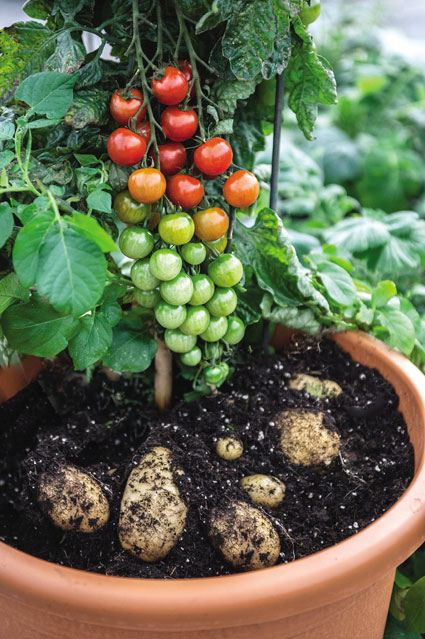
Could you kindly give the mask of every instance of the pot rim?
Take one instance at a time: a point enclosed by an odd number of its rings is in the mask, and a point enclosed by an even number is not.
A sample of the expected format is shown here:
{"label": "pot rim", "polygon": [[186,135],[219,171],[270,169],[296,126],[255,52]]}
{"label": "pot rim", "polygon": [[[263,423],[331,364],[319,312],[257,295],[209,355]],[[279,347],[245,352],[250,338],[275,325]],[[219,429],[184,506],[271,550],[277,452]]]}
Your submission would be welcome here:
{"label": "pot rim", "polygon": [[[229,627],[279,619],[297,614],[344,599],[360,591],[390,572],[410,555],[425,539],[425,456],[423,450],[414,478],[400,499],[384,514],[357,534],[329,548],[290,563],[248,573],[217,577],[168,580],[127,578],[101,575],[64,567],[33,557],[0,542],[0,591],[29,605],[66,618],[89,622],[97,610],[105,624],[125,628],[141,626],[159,631],[175,629],[196,630],[214,627]],[[333,336],[342,347],[355,354],[358,349],[371,351],[377,368],[390,365],[408,388],[425,429],[425,377],[414,364],[376,339],[362,333],[345,332]]]}

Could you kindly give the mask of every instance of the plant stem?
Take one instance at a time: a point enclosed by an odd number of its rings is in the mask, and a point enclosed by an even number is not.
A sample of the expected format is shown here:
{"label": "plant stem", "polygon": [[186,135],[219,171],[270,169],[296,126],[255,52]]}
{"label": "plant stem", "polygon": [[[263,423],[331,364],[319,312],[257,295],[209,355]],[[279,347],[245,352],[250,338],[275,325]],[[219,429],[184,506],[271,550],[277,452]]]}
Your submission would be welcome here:
{"label": "plant stem", "polygon": [[155,374],[154,381],[155,401],[160,411],[165,410],[170,406],[172,395],[172,356],[164,342],[155,335],[158,346],[157,352],[155,356]]}
{"label": "plant stem", "polygon": [[32,138],[31,131],[29,131],[28,140],[25,156],[24,162],[22,162],[21,154],[22,146],[22,139],[23,131],[19,126],[15,135],[15,153],[19,168],[20,168],[22,175],[24,181],[27,186],[26,190],[30,191],[37,196],[42,195],[35,187],[31,181],[28,174],[28,169],[31,151]]}
{"label": "plant stem", "polygon": [[227,237],[227,243],[225,251],[225,253],[229,253],[231,252],[234,227],[236,216],[236,212],[235,207],[231,206],[230,205],[229,216],[229,227]]}

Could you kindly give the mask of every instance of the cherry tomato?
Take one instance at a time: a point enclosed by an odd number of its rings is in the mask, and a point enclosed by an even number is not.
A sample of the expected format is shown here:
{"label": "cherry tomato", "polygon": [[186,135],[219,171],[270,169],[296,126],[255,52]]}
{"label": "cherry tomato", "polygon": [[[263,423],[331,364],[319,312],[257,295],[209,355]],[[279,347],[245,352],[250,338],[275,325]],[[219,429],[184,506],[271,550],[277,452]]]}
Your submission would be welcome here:
{"label": "cherry tomato", "polygon": [[225,211],[218,207],[213,207],[205,210],[198,211],[193,215],[193,219],[195,226],[195,233],[199,239],[206,242],[216,240],[222,237],[227,232],[229,225],[229,219]]}
{"label": "cherry tomato", "polygon": [[192,296],[194,288],[191,277],[185,273],[181,272],[176,277],[169,281],[163,281],[160,287],[161,298],[170,304],[181,305],[188,303]]}
{"label": "cherry tomato", "polygon": [[161,126],[166,137],[176,142],[182,142],[191,138],[195,133],[198,127],[198,118],[196,112],[193,110],[185,110],[181,109],[176,106],[170,106],[165,109],[161,117]]}
{"label": "cherry tomato", "polygon": [[197,366],[200,362],[202,358],[202,353],[201,349],[197,346],[186,353],[182,354],[180,358],[183,364],[187,366]]}
{"label": "cherry tomato", "polygon": [[228,327],[228,323],[227,318],[223,317],[211,317],[210,322],[207,328],[200,336],[204,341],[211,342],[215,342],[222,338],[225,334]]}
{"label": "cherry tomato", "polygon": [[304,1],[303,3],[303,7],[299,15],[304,25],[307,27],[312,23],[318,18],[321,10],[321,5],[320,0],[311,0],[310,5]]}
{"label": "cherry tomato", "polygon": [[173,279],[180,273],[182,266],[182,260],[180,256],[176,251],[169,249],[160,249],[155,251],[150,258],[149,266],[151,274],[158,279],[162,281],[168,281]]}
{"label": "cherry tomato", "polygon": [[175,305],[169,304],[164,301],[158,303],[155,309],[155,317],[157,321],[162,327],[172,329],[178,328],[185,321],[187,313],[186,305]]}
{"label": "cherry tomato", "polygon": [[200,243],[188,243],[182,246],[181,253],[183,258],[188,264],[195,265],[199,265],[205,260],[206,256],[206,249],[204,245]]}
{"label": "cherry tomato", "polygon": [[158,229],[160,236],[167,244],[176,245],[180,245],[185,244],[190,241],[194,233],[194,223],[190,215],[183,212],[165,215],[161,218]]}
{"label": "cherry tomato", "polygon": [[146,257],[152,250],[154,246],[154,239],[151,233],[147,229],[133,226],[129,226],[122,231],[119,240],[119,246],[122,253],[128,257],[134,259],[140,259]]}
{"label": "cherry tomato", "polygon": [[229,177],[226,181],[223,188],[223,193],[226,200],[230,205],[238,208],[247,207],[254,203],[259,194],[259,183],[256,177],[251,172],[244,170],[238,170]]}
{"label": "cherry tomato", "polygon": [[[165,175],[173,175],[181,170],[185,166],[187,159],[187,155],[185,147],[182,144],[174,142],[169,142],[158,146],[160,165],[161,172]],[[154,164],[156,161],[154,149],[151,148],[148,155],[152,159]]]}
{"label": "cherry tomato", "polygon": [[122,166],[131,166],[140,162],[146,151],[146,143],[143,137],[126,128],[117,128],[109,137],[107,143],[107,149],[110,159],[115,163]]}
{"label": "cherry tomato", "polygon": [[170,66],[165,66],[163,78],[159,79],[153,78],[151,85],[153,93],[156,98],[161,104],[170,105],[176,105],[183,101],[187,95],[189,88],[188,82],[183,73],[175,67]]}
{"label": "cherry tomato", "polygon": [[156,212],[152,214],[148,220],[148,226],[150,230],[154,230],[158,225],[161,217],[159,212]]}
{"label": "cherry tomato", "polygon": [[[111,98],[110,105],[110,112],[115,121],[122,125],[128,125],[130,119],[135,116],[137,112],[142,105],[144,97],[140,90],[133,88],[130,91],[130,95],[128,99],[122,97],[123,92],[122,88],[115,91]],[[140,122],[145,117],[147,109],[145,105],[137,118],[137,122]]]}
{"label": "cherry tomato", "polygon": [[228,240],[226,235],[225,235],[220,238],[211,242],[207,242],[205,243],[208,248],[208,253],[214,256],[218,253],[219,254],[223,253],[226,249]]}
{"label": "cherry tomato", "polygon": [[158,287],[160,283],[160,280],[151,274],[149,266],[149,258],[145,258],[137,261],[133,264],[130,272],[130,276],[133,283],[137,288],[145,291],[149,291],[154,289]]}
{"label": "cherry tomato", "polygon": [[151,127],[150,123],[146,121],[142,121],[140,124],[136,125],[136,132],[142,137],[143,137],[147,146],[150,142],[151,138]]}
{"label": "cherry tomato", "polygon": [[245,334],[245,325],[243,321],[239,318],[234,316],[228,318],[228,328],[223,338],[229,345],[234,345],[240,342],[243,338]]}
{"label": "cherry tomato", "polygon": [[187,316],[185,320],[180,327],[180,329],[183,333],[191,335],[198,335],[204,332],[207,328],[209,324],[210,320],[210,314],[208,310],[203,306],[191,306],[187,312]]}
{"label": "cherry tomato", "polygon": [[231,163],[233,158],[233,153],[230,144],[222,138],[214,137],[197,148],[194,153],[194,162],[198,169],[204,173],[211,176],[216,176],[227,170]]}
{"label": "cherry tomato", "polygon": [[113,207],[118,218],[123,222],[127,224],[136,224],[144,220],[151,213],[151,206],[146,204],[140,203],[132,198],[128,190],[126,190],[117,194],[115,198],[114,197]]}
{"label": "cherry tomato", "polygon": [[178,353],[186,353],[192,350],[196,346],[197,337],[192,335],[186,335],[179,330],[181,329],[166,329],[164,337],[167,347],[172,351]]}
{"label": "cherry tomato", "polygon": [[217,317],[230,315],[235,309],[237,305],[237,296],[235,292],[232,288],[225,288],[217,287],[212,297],[207,304],[207,308],[212,315]]}
{"label": "cherry tomato", "polygon": [[[179,68],[182,72],[188,82],[189,87],[191,83],[193,78],[193,70],[192,66],[189,61],[183,60],[179,60],[178,63]],[[196,94],[196,87],[195,82],[192,86],[190,93],[190,97],[194,97]]]}
{"label": "cherry tomato", "polygon": [[204,189],[202,183],[197,179],[187,175],[179,174],[171,177],[167,182],[167,195],[172,203],[185,209],[194,209],[200,202],[204,195]]}
{"label": "cherry tomato", "polygon": [[192,281],[194,289],[191,299],[189,300],[189,304],[195,306],[199,306],[207,303],[212,296],[214,292],[214,284],[212,280],[208,275],[202,274],[197,274],[192,277]]}
{"label": "cherry tomato", "polygon": [[166,187],[166,181],[164,176],[161,172],[154,168],[144,168],[133,171],[130,176],[128,182],[128,188],[132,197],[137,201],[142,203],[149,204],[156,202],[158,200],[164,195]]}
{"label": "cherry tomato", "polygon": [[221,382],[223,378],[223,371],[219,365],[209,365],[204,370],[204,379],[207,384],[214,386]]}
{"label": "cherry tomato", "polygon": [[236,285],[241,280],[243,273],[243,268],[242,264],[238,258],[230,254],[225,254],[220,256],[211,262],[208,267],[208,274],[216,285],[222,287],[230,287]]}
{"label": "cherry tomato", "polygon": [[159,291],[155,289],[151,291],[144,291],[136,288],[134,291],[134,297],[141,307],[149,309],[153,308],[157,305],[160,300],[160,296]]}

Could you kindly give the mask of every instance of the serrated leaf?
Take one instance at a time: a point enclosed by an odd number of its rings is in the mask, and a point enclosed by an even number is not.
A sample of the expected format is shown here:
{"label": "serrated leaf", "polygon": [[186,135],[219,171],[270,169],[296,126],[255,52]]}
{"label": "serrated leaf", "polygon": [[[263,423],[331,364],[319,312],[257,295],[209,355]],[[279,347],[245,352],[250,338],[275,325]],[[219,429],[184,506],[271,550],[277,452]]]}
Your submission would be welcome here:
{"label": "serrated leaf", "polygon": [[91,124],[103,125],[108,121],[109,107],[109,92],[101,89],[83,89],[75,92],[74,99],[65,118],[65,122],[76,129],[81,129]]}
{"label": "serrated leaf", "polygon": [[77,75],[73,76],[57,72],[42,72],[33,75],[25,79],[20,85],[16,91],[15,98],[27,103],[31,108],[32,111],[41,115],[45,115],[50,119],[62,118],[68,110],[72,102],[73,96],[73,87],[77,79]]}
{"label": "serrated leaf", "polygon": [[90,216],[75,212],[72,217],[66,216],[65,219],[75,231],[97,244],[103,252],[119,251],[115,243],[105,230],[100,226],[96,219]]}
{"label": "serrated leaf", "polygon": [[68,348],[76,370],[81,370],[87,368],[102,358],[112,343],[112,330],[110,325],[106,318],[102,315],[96,313],[93,315],[87,315],[79,319],[78,331],[69,343]]}
{"label": "serrated leaf", "polygon": [[23,287],[15,273],[11,273],[0,280],[0,315],[11,305],[17,301],[28,301],[29,292],[28,289]]}
{"label": "serrated leaf", "polygon": [[35,284],[39,265],[39,257],[41,248],[54,222],[54,216],[53,212],[48,211],[40,213],[20,230],[16,238],[13,250],[13,264],[16,272],[23,286],[29,287]]}
{"label": "serrated leaf", "polygon": [[96,210],[101,212],[110,213],[112,212],[112,199],[110,193],[101,189],[97,189],[89,194],[87,198],[87,204],[88,208]]}
{"label": "serrated leaf", "polygon": [[85,59],[86,51],[83,44],[73,39],[69,31],[60,34],[57,39],[55,49],[51,56],[46,61],[44,67],[45,71],[57,71],[62,73],[71,74],[76,72],[81,66]]}
{"label": "serrated leaf", "polygon": [[74,321],[72,317],[62,315],[46,302],[42,301],[31,301],[26,303],[13,305],[6,309],[1,320],[1,325],[5,335],[11,347],[22,353],[43,357],[52,357],[66,348],[73,326]]}
{"label": "serrated leaf", "polygon": [[349,306],[354,303],[357,297],[356,288],[352,279],[345,269],[331,262],[323,262],[318,265],[317,274],[326,290],[328,295],[333,301],[342,306]]}
{"label": "serrated leaf", "polygon": [[13,209],[8,203],[4,202],[0,204],[0,248],[2,247],[10,236],[12,232],[13,228]]}
{"label": "serrated leaf", "polygon": [[110,348],[103,358],[103,364],[117,371],[142,372],[149,368],[157,351],[157,342],[146,332],[129,325],[124,322],[120,322],[113,330],[113,340]]}

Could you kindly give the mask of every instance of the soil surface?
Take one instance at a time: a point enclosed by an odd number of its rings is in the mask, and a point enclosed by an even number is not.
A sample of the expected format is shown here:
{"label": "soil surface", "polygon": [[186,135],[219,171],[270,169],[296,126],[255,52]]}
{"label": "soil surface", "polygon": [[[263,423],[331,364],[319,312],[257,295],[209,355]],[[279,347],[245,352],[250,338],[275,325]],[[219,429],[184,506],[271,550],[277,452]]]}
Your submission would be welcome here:
{"label": "soil surface", "polygon": [[[276,476],[286,484],[286,499],[275,509],[261,509],[271,520],[280,537],[282,550],[278,563],[286,563],[332,545],[356,533],[380,516],[401,496],[413,476],[413,451],[394,389],[375,371],[356,364],[330,340],[296,342],[283,354],[247,361],[215,397],[206,397],[195,403],[179,403],[169,412],[160,417],[149,404],[150,391],[138,377],[112,382],[100,371],[87,386],[84,377],[54,367],[44,372],[40,380],[0,407],[0,540],[45,560],[80,569],[113,575],[160,578],[202,577],[235,573],[208,541],[205,524],[210,508],[234,498],[252,503],[239,484],[244,476],[259,473]],[[184,468],[185,474],[176,480],[189,509],[186,527],[177,545],[164,560],[151,564],[138,560],[121,548],[116,533],[120,501],[130,470],[152,445],[169,446],[177,463]],[[101,531],[91,534],[64,532],[54,527],[35,504],[34,495],[37,475],[61,460],[86,469],[101,482],[111,508],[111,519]],[[280,450],[279,433],[273,420],[278,411],[295,407],[320,409],[332,416],[342,442],[341,453],[328,468],[307,468],[291,464]],[[344,389],[337,398],[320,400],[287,387],[290,377],[300,372],[335,381]],[[217,439],[221,434],[239,433],[245,453],[235,461],[224,461],[214,452]]]}

